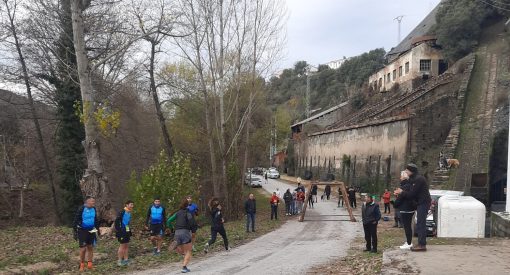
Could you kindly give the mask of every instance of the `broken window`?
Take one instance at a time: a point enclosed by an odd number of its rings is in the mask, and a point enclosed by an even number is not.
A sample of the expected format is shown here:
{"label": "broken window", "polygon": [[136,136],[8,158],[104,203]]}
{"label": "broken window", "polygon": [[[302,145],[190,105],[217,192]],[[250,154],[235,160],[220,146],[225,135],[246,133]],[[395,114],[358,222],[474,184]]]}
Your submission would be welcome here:
{"label": "broken window", "polygon": [[389,81],[390,83],[391,78],[390,77],[390,73],[388,73],[386,79],[387,84]]}
{"label": "broken window", "polygon": [[429,59],[423,59],[421,60],[420,61],[420,72],[430,72],[431,68],[431,60]]}
{"label": "broken window", "polygon": [[405,65],[405,74],[408,74],[409,72],[409,62],[406,62]]}

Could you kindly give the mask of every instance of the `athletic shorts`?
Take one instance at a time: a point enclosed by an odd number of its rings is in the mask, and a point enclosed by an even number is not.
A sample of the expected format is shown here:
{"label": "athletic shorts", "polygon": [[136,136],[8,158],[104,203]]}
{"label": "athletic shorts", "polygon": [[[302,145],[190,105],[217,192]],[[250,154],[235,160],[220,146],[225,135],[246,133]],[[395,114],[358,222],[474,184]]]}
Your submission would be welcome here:
{"label": "athletic shorts", "polygon": [[79,247],[84,247],[90,245],[94,245],[96,242],[96,235],[95,233],[91,233],[87,230],[82,229],[78,229],[78,235]]}
{"label": "athletic shorts", "polygon": [[126,234],[123,236],[121,236],[117,238],[119,243],[122,244],[126,244],[130,242],[130,234]]}
{"label": "athletic shorts", "polygon": [[174,238],[175,242],[176,240],[177,245],[181,245],[191,243],[192,239],[192,236],[190,231],[185,229],[178,229],[180,230],[176,230]]}
{"label": "athletic shorts", "polygon": [[150,236],[162,236],[164,235],[164,231],[163,224],[151,224],[150,227]]}

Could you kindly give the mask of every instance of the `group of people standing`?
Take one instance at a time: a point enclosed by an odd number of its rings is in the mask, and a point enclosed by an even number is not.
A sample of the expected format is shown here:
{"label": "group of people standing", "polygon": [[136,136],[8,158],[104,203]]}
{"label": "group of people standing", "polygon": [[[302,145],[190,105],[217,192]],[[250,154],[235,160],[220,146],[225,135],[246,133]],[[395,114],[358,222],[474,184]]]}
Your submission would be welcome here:
{"label": "group of people standing", "polygon": [[[181,201],[177,211],[168,217],[159,197],[154,198],[153,203],[148,207],[147,214],[145,221],[145,229],[150,232],[150,240],[153,246],[153,255],[157,256],[160,255],[164,236],[166,229],[172,230],[174,237],[169,246],[170,251],[174,250],[183,256],[182,273],[191,272],[187,266],[190,261],[194,247],[196,231],[199,227],[196,218],[199,214],[199,208],[192,200],[192,196],[188,196]],[[93,254],[94,248],[97,244],[99,233],[99,221],[94,198],[89,196],[85,198],[84,205],[80,206],[75,216],[73,228],[74,232],[74,237],[78,241],[80,249],[80,262],[79,271],[82,272],[86,269],[93,270]],[[128,255],[129,249],[129,245],[132,234],[131,222],[134,205],[133,201],[129,200],[125,202],[124,207],[118,214],[114,222],[115,234],[119,243],[117,266],[125,266],[130,264]],[[218,233],[222,236],[226,251],[229,249],[228,240],[224,226],[225,221],[221,211],[222,208],[217,198],[212,198],[209,202],[209,213],[211,221],[211,238],[205,245],[205,252],[207,253],[210,245],[214,244]]]}
{"label": "group of people standing", "polygon": [[[426,180],[418,171],[418,167],[411,163],[407,165],[405,170],[401,172],[400,179],[400,187],[394,190],[393,194],[397,197],[394,202],[394,209],[396,220],[396,226],[399,227],[399,221],[404,228],[405,240],[404,244],[400,246],[400,249],[409,249],[415,252],[421,252],[426,251],[426,239],[427,235],[426,224],[426,218],[431,203],[431,199],[428,185]],[[381,218],[381,212],[378,205],[375,201],[375,197],[368,194],[362,207],[362,219],[365,236],[366,246],[365,251],[377,252],[377,228],[378,222]],[[412,246],[412,222],[415,211],[417,216],[416,229],[418,237],[418,244]],[[387,189],[383,195],[384,209],[384,213],[391,213],[390,207],[391,195]]]}

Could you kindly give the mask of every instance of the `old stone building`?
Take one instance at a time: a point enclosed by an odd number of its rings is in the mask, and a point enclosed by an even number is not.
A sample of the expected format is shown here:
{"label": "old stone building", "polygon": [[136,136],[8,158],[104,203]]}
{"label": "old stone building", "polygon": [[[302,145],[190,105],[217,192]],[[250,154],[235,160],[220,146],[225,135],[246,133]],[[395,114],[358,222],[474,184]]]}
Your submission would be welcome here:
{"label": "old stone building", "polygon": [[405,37],[403,41],[393,48],[387,54],[387,65],[369,77],[369,84],[374,91],[383,92],[389,91],[398,84],[398,88],[402,90],[409,90],[413,89],[413,80],[420,78],[426,79],[430,77],[437,76],[445,72],[448,68],[448,64],[443,58],[440,46],[436,44],[436,37],[429,35],[430,28],[435,24],[435,19],[437,6],[409,35]]}

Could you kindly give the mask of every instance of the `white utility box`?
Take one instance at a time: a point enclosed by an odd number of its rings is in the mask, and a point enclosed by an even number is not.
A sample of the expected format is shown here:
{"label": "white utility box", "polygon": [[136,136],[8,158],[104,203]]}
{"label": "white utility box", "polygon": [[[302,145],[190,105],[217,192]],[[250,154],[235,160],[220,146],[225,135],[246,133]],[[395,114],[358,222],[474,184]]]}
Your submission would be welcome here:
{"label": "white utility box", "polygon": [[438,212],[437,237],[444,237],[469,238],[485,238],[485,222],[486,214],[485,205],[476,199],[470,196],[442,196],[438,202]]}

